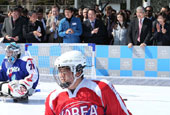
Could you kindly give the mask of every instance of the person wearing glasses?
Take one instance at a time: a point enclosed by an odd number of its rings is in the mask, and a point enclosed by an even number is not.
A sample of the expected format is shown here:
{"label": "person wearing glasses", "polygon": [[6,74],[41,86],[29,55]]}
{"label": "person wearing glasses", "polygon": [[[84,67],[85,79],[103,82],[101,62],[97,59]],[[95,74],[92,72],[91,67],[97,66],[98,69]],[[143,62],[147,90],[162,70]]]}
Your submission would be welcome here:
{"label": "person wearing glasses", "polygon": [[151,6],[147,6],[145,9],[146,14],[145,12],[145,14],[146,18],[150,19],[152,22],[155,21],[156,18],[153,16],[153,7]]}

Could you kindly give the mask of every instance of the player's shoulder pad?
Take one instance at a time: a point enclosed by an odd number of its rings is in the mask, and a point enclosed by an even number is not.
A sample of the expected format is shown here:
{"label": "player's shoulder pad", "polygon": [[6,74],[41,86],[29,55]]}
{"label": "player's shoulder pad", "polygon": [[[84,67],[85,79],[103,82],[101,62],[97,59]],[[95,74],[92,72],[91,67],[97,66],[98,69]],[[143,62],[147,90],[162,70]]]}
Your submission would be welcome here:
{"label": "player's shoulder pad", "polygon": [[105,79],[101,79],[99,78],[97,79],[92,79],[92,81],[101,82],[108,84],[111,83],[111,82]]}
{"label": "player's shoulder pad", "polygon": [[105,79],[93,79],[92,81],[97,83],[97,84],[101,83],[99,84],[103,83],[101,84],[110,86],[113,84],[111,82]]}
{"label": "player's shoulder pad", "polygon": [[56,98],[60,93],[65,92],[68,90],[66,89],[62,89],[60,86],[58,87],[49,94],[50,96],[50,100],[52,100]]}

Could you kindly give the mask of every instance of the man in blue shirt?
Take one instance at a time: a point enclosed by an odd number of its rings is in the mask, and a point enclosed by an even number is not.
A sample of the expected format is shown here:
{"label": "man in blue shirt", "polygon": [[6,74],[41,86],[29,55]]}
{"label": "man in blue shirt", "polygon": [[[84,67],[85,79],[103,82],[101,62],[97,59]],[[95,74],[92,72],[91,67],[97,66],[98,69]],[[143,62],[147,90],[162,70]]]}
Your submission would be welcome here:
{"label": "man in blue shirt", "polygon": [[82,33],[82,25],[80,19],[73,16],[74,10],[73,12],[73,8],[67,8],[64,10],[65,18],[63,18],[60,22],[58,32],[59,32],[59,36],[63,37],[63,43],[80,43],[80,36]]}

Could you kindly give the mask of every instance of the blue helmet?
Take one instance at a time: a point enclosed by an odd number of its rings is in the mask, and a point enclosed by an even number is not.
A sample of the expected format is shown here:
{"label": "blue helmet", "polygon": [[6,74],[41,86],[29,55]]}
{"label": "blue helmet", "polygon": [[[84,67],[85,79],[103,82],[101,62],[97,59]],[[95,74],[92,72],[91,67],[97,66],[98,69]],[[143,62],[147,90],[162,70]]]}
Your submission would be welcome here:
{"label": "blue helmet", "polygon": [[20,46],[15,43],[16,42],[12,42],[6,47],[5,52],[6,50],[6,56],[8,60],[8,62],[10,62],[14,63],[21,53],[21,51]]}

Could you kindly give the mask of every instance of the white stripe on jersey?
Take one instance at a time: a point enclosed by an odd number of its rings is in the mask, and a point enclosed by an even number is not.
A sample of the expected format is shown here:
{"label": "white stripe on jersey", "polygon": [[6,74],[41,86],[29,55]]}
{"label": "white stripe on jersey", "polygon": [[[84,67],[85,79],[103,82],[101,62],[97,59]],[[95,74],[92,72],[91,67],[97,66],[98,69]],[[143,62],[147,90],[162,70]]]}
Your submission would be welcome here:
{"label": "white stripe on jersey", "polygon": [[112,83],[106,80],[100,80],[103,82],[107,84],[112,90],[115,94],[120,104],[120,105],[125,113],[128,115],[129,115],[128,111],[125,105],[122,101],[121,97],[120,96],[113,86],[113,84],[110,84]]}
{"label": "white stripe on jersey", "polygon": [[66,91],[68,90],[62,89],[62,88],[58,86],[58,88],[55,88],[57,89],[53,92],[52,93],[50,96],[49,103],[49,105],[52,111],[54,112],[53,104],[52,103],[54,99],[58,97],[59,94],[65,90]]}

